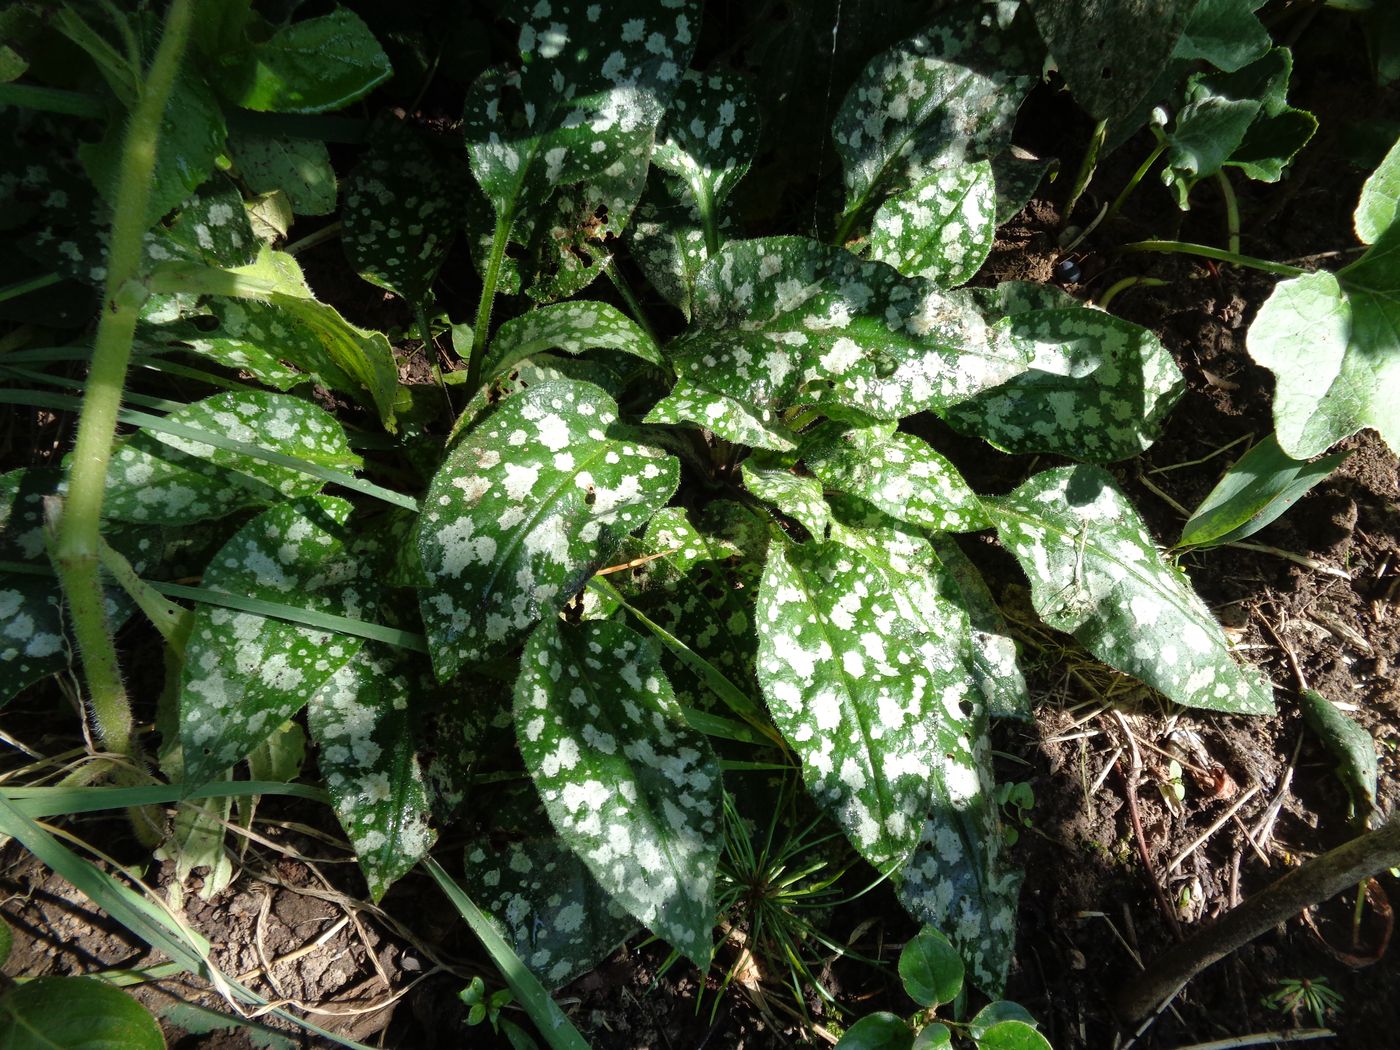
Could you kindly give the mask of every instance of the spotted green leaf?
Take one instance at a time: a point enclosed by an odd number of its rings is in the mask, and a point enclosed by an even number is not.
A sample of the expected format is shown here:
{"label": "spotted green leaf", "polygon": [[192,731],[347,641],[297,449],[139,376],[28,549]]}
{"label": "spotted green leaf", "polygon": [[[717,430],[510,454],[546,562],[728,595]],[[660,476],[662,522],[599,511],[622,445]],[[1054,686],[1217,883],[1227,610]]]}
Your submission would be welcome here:
{"label": "spotted green leaf", "polygon": [[[65,637],[61,590],[53,577],[14,572],[0,574],[0,706],[33,683],[68,666],[70,658],[69,643]],[[43,499],[56,493],[62,477],[59,471],[50,469],[19,469],[0,475],[0,560],[47,567]]]}
{"label": "spotted green leaf", "polygon": [[[240,761],[333,680],[367,643],[363,639],[217,606],[200,605],[188,644],[180,694],[180,731],[186,780],[200,784]],[[374,562],[357,549],[347,526],[351,508],[345,501],[329,497],[312,497],[271,507],[241,528],[212,559],[203,576],[204,588],[345,616],[374,618],[383,587]]]}
{"label": "spotted green leaf", "polygon": [[254,193],[267,193],[279,190],[286,196],[296,214],[306,216],[326,215],[334,211],[337,199],[336,178],[325,142],[313,139],[267,136],[235,129],[230,132],[228,146],[238,174]]}
{"label": "spotted green leaf", "polygon": [[903,625],[895,591],[875,563],[842,542],[797,544],[772,543],[756,606],[759,625],[758,677],[776,725],[802,760],[804,780],[812,797],[841,826],[861,854],[881,869],[897,866],[914,850],[931,797],[933,770],[943,766],[943,754],[955,746],[961,691],[954,683],[944,692],[939,685],[942,669],[927,667],[924,652]]}
{"label": "spotted green leaf", "polygon": [[556,381],[534,386],[509,399],[451,450],[428,488],[418,539],[418,550],[429,585],[419,600],[437,674],[445,681],[464,664],[484,660],[517,643],[533,623],[559,609],[605,561],[625,534],[642,525],[668,500],[679,482],[675,458],[631,439],[617,421],[616,403],[599,388],[584,382]]}
{"label": "spotted green leaf", "polygon": [[781,462],[769,462],[759,454],[742,463],[742,476],[745,488],[760,499],[774,506],[785,515],[800,523],[814,539],[826,539],[831,525],[830,509],[824,498],[821,480],[809,474],[796,474]]}
{"label": "spotted green leaf", "polygon": [[392,65],[365,23],[348,8],[337,6],[331,13],[280,25],[269,37],[228,58],[215,83],[232,103],[251,110],[290,113],[318,113],[338,109],[360,98],[392,75]]}
{"label": "spotted green leaf", "polygon": [[429,300],[430,288],[454,240],[463,206],[455,184],[460,178],[460,159],[400,120],[390,118],[377,121],[371,131],[366,152],[346,178],[342,200],[342,244],[351,263],[363,278],[404,298],[416,308]]}
{"label": "spotted green leaf", "polygon": [[990,716],[1029,719],[1031,715],[1031,701],[1026,681],[1018,665],[1017,648],[1009,627],[980,572],[950,535],[935,535],[931,539],[936,555],[957,589],[959,601],[969,617],[972,644],[970,669],[984,700]]}
{"label": "spotted green leaf", "polygon": [[994,242],[997,199],[991,164],[983,160],[937,171],[923,182],[886,200],[876,212],[870,236],[871,257],[892,266],[905,275],[928,278],[941,287],[956,287],[973,277],[987,257]]}
{"label": "spotted green leaf", "polygon": [[791,447],[781,414],[790,408],[812,406],[829,414],[891,420],[931,408],[942,408],[1006,381],[1024,369],[1024,357],[1018,348],[988,341],[984,322],[965,301],[947,297],[926,280],[905,277],[881,263],[863,261],[844,250],[803,238],[785,237],[730,243],[707,264],[697,283],[692,327],[667,348],[680,379],[675,390],[647,416],[650,422],[695,422],[732,441],[776,449]]}
{"label": "spotted green leaf", "polygon": [[1400,224],[1391,224],[1360,259],[1335,274],[1322,271],[1280,282],[1257,314],[1246,339],[1251,358],[1275,374],[1274,419],[1277,439],[1284,452],[1295,459],[1309,459],[1365,427],[1374,427],[1392,449],[1400,449]]}
{"label": "spotted green leaf", "polygon": [[1077,4],[1065,4],[1057,0],[1030,0],[1030,8],[1050,54],[1077,102],[1095,118],[1113,121],[1131,113],[1171,56],[1197,0],[1085,0]]}
{"label": "spotted green leaf", "polygon": [[602,889],[581,859],[556,836],[538,836],[510,843],[502,850],[471,846],[466,850],[466,874],[474,897],[491,916],[523,962],[550,987],[559,987],[597,965],[636,929],[636,921]]}
{"label": "spotted green leaf", "polygon": [[[488,69],[471,87],[464,110],[464,129],[474,175],[496,212],[498,227],[521,245],[536,237],[555,250],[554,266],[575,269],[569,288],[552,288],[551,295],[578,289],[596,274],[608,250],[605,239],[621,234],[644,186],[654,134],[689,62],[699,32],[699,0],[626,0],[605,4],[573,0],[512,0],[502,13],[520,26],[518,41],[521,63],[519,70]],[[591,259],[580,267],[576,250]]]}
{"label": "spotted green leaf", "polygon": [[964,975],[964,965],[956,950],[946,936],[931,926],[925,926],[904,945],[898,960],[898,971],[906,992],[919,1006],[932,1007],[952,1002],[962,990]]}
{"label": "spotted green leaf", "polygon": [[1184,576],[1164,562],[1144,524],[1108,474],[1097,467],[1084,466],[1054,469],[1034,476],[992,507],[1002,542],[1015,556],[1031,581],[1033,606],[1047,625],[1070,634],[1104,662],[1143,681],[1183,706],[1245,714],[1273,714],[1272,690],[1257,672],[1241,668],[1232,658],[1224,634]]}
{"label": "spotted green leaf", "polygon": [[177,329],[171,334],[192,348],[232,366],[246,368],[273,386],[289,386],[286,361],[319,383],[374,406],[387,429],[394,429],[398,390],[397,366],[385,334],[352,326],[336,309],[316,299],[293,256],[263,248],[254,263],[221,271],[170,264],[163,276],[167,286],[190,286],[215,293],[209,308],[219,325],[213,330]]}
{"label": "spotted green leaf", "polygon": [[[217,98],[191,62],[187,61],[175,80],[164,111],[152,175],[146,219],[148,227],[186,200],[214,169],[216,158],[223,152],[228,131]],[[116,203],[117,182],[122,162],[127,122],[124,115],[107,120],[106,132],[100,141],[80,146],[78,153],[91,180],[110,206]]]}
{"label": "spotted green leaf", "polygon": [[1023,95],[1030,83],[1020,43],[997,31],[991,10],[958,6],[920,34],[908,38],[871,60],[852,84],[833,122],[832,132],[843,167],[846,201],[841,228],[843,238],[863,214],[888,196],[914,189],[942,169],[956,168],[966,160],[987,159],[1009,144],[1010,132]]}
{"label": "spotted green leaf", "polygon": [[557,833],[582,858],[600,885],[634,917],[698,965],[708,965],[715,910],[713,887],[720,846],[721,769],[705,737],[687,726],[652,647],[645,639],[616,622],[594,621],[572,626],[551,618],[539,624],[526,647],[516,688],[515,715],[521,752]]}
{"label": "spotted green leaf", "polygon": [[652,340],[640,326],[609,304],[592,301],[573,301],[548,305],[528,312],[503,324],[493,337],[481,372],[488,383],[526,359],[545,351],[559,349],[572,354],[580,354],[593,349],[611,349],[630,354],[664,368],[664,360]]}
{"label": "spotted green leaf", "polygon": [[[696,281],[710,254],[706,238],[706,227],[698,206],[691,200],[678,199],[670,181],[653,176],[639,203],[626,235],[631,254],[650,285],[689,319]],[[728,240],[734,225],[722,214],[715,221],[718,232],[717,242]]]}
{"label": "spotted green leaf", "polygon": [[[298,470],[170,434],[142,430],[121,441],[112,455],[103,510],[108,519],[177,525],[213,518],[249,507],[266,506],[284,499],[317,493],[324,482]],[[350,450],[343,428],[333,416],[312,403],[290,396],[249,390],[222,393],[177,409],[166,417],[169,422],[212,433],[337,470],[354,471],[362,460]]]}
{"label": "spotted green leaf", "polygon": [[1137,455],[1155,441],[1168,414],[1184,389],[1184,380],[1172,357],[1150,330],[1101,311],[1075,307],[1018,312],[998,323],[996,333],[1031,358],[1031,368],[1001,387],[949,408],[945,418],[958,429],[978,435],[998,447],[1017,453],[1052,452],[1094,462],[1108,462]]}
{"label": "spotted green leaf", "polygon": [[976,496],[952,464],[917,436],[896,431],[894,424],[845,427],[829,423],[816,430],[802,443],[801,454],[806,467],[828,488],[863,501],[895,519],[936,531],[975,531],[990,526]]}
{"label": "spotted green leaf", "polygon": [[[353,845],[374,901],[378,901],[394,881],[415,866],[436,838],[428,823],[430,803],[426,781],[418,757],[411,705],[424,695],[421,679],[429,670],[410,654],[368,641],[345,660],[310,694],[306,716],[311,737],[319,747],[317,762],[338,818]],[[363,573],[356,583],[365,585]]]}

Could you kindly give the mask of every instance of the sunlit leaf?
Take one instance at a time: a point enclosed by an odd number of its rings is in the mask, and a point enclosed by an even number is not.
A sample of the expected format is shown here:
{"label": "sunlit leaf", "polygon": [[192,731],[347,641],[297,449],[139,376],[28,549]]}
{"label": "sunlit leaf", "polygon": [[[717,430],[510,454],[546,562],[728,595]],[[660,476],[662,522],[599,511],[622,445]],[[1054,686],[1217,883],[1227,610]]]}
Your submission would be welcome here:
{"label": "sunlit leaf", "polygon": [[522,755],[558,834],[581,856],[598,882],[637,919],[698,965],[708,965],[714,916],[713,885],[720,847],[720,768],[705,737],[688,727],[648,641],[618,623],[595,621],[573,626],[549,619],[536,628],[525,651],[516,691],[515,715]]}
{"label": "sunlit leaf", "polygon": [[61,977],[39,977],[9,989],[0,1000],[0,1037],[8,1050],[165,1050],[166,1044],[160,1026],[150,1012],[125,991],[96,978],[75,976]]}
{"label": "sunlit leaf", "polygon": [[575,355],[599,348],[612,349],[630,354],[664,368],[664,360],[652,340],[638,324],[607,303],[587,301],[572,301],[545,306],[528,312],[503,324],[493,337],[482,370],[487,383],[512,368],[519,362],[544,351],[558,349]]}
{"label": "sunlit leaf", "polygon": [[239,175],[256,194],[279,190],[286,195],[294,211],[299,215],[312,216],[326,215],[335,210],[337,195],[336,179],[326,145],[320,140],[266,136],[235,130],[229,135],[229,148]]}
{"label": "sunlit leaf", "polygon": [[994,244],[997,200],[991,165],[986,160],[940,170],[923,182],[885,201],[876,213],[870,237],[871,257],[895,267],[902,274],[927,278],[942,287],[954,287],[968,281],[982,265]]}
{"label": "sunlit leaf", "polygon": [[956,950],[944,935],[932,927],[926,926],[905,944],[898,959],[898,972],[906,992],[919,1006],[932,1007],[953,1001],[962,989],[964,974],[964,965]]}

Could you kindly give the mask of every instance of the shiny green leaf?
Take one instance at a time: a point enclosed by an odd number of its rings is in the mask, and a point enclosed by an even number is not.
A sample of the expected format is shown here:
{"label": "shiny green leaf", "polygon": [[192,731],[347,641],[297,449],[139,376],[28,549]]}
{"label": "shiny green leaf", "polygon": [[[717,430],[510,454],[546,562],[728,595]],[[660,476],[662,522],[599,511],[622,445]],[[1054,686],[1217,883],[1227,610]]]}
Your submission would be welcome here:
{"label": "shiny green leaf", "polygon": [[231,57],[229,67],[214,80],[229,101],[248,109],[284,113],[318,113],[338,109],[359,99],[392,75],[390,61],[362,19],[348,8],[337,6],[332,12],[280,26],[266,39]]}
{"label": "shiny green leaf", "polygon": [[129,993],[94,977],[41,977],[10,988],[0,1000],[0,1047],[4,1050],[165,1050],[166,1045],[159,1023]]}
{"label": "shiny green leaf", "polygon": [[1376,812],[1377,796],[1378,760],[1375,742],[1369,732],[1342,712],[1323,695],[1311,689],[1301,689],[1300,704],[1305,722],[1318,737],[1337,763],[1337,774],[1347,789],[1354,811],[1367,820]]}
{"label": "shiny green leaf", "polygon": [[904,945],[898,960],[898,971],[906,993],[921,1007],[933,1007],[952,1002],[963,988],[964,965],[958,953],[949,940],[934,927],[925,926]]}
{"label": "shiny green leaf", "polygon": [[910,1050],[913,1044],[913,1034],[905,1021],[892,1013],[878,1012],[862,1017],[849,1027],[836,1045],[835,1050]]}

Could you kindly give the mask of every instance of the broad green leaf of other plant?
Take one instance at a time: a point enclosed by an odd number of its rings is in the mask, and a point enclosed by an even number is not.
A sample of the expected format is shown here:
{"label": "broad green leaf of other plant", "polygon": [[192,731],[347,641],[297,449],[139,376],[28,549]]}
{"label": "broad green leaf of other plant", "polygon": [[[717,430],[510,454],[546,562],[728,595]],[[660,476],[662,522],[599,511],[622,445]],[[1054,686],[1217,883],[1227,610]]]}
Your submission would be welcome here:
{"label": "broad green leaf of other plant", "polygon": [[[504,249],[506,237],[525,245],[539,231],[559,242],[600,249],[605,238],[620,235],[644,186],[655,130],[690,61],[700,27],[699,0],[624,0],[605,4],[568,0],[540,3],[512,0],[501,13],[519,25],[519,70],[491,69],[481,76],[468,94],[464,110],[465,132],[473,173],[497,213],[496,253]],[[598,271],[596,260],[572,279],[572,291],[582,287]],[[564,194],[549,210],[544,207],[557,194]]]}
{"label": "broad green leaf of other plant", "polygon": [[941,409],[998,385],[1024,370],[1026,358],[1017,348],[989,341],[983,319],[961,300],[950,299],[927,281],[904,277],[885,264],[863,261],[846,251],[803,238],[783,237],[730,243],[707,264],[697,283],[692,327],[667,348],[679,378],[671,394],[651,410],[647,422],[698,424],[736,443],[777,450],[791,449],[795,442],[781,415],[791,408],[808,407],[855,420],[894,420],[930,408]]}
{"label": "broad green leaf of other plant", "polygon": [[962,960],[948,938],[933,927],[926,926],[906,943],[899,956],[897,967],[906,993],[921,1007],[933,1007],[952,1002],[962,990],[965,970]]}
{"label": "broad green leaf of other plant", "polygon": [[997,199],[991,164],[983,161],[940,170],[920,184],[885,201],[876,212],[870,238],[870,257],[891,265],[905,275],[928,278],[943,288],[957,287],[973,277],[987,257],[995,240]]}
{"label": "broad green leaf of other plant", "polygon": [[362,97],[393,74],[390,62],[366,24],[348,8],[336,7],[331,13],[294,22],[279,27],[269,38],[228,57],[227,65],[214,80],[229,101],[250,110],[286,113],[318,113],[338,109]]}
{"label": "broad green leaf of other plant", "polygon": [[1170,354],[1151,331],[1099,310],[1077,307],[1018,312],[998,323],[993,332],[1031,359],[1031,367],[1002,386],[947,409],[945,416],[956,429],[975,434],[1002,449],[1018,453],[1051,452],[1093,462],[1109,462],[1137,455],[1152,444],[1184,388],[1184,379]]}
{"label": "broad green leaf of other plant", "polygon": [[467,848],[465,864],[468,886],[525,964],[551,988],[558,988],[601,962],[638,927],[626,910],[604,892],[583,861],[559,837],[538,835],[508,845],[502,850],[471,846]]}
{"label": "broad green leaf of other plant", "polygon": [[900,1017],[892,1013],[882,1011],[862,1017],[849,1027],[836,1045],[835,1050],[912,1050],[914,1037],[909,1025]]}
{"label": "broad green leaf of other plant", "polygon": [[0,1000],[0,1045],[9,1050],[165,1050],[166,1042],[156,1019],[128,993],[97,978],[70,976],[66,977],[42,977],[12,988]]}
{"label": "broad green leaf of other plant", "polygon": [[580,855],[602,887],[642,923],[700,967],[709,964],[715,908],[713,887],[720,846],[721,773],[707,739],[686,724],[650,643],[621,624],[599,621],[569,626],[552,617],[537,627],[526,647],[516,688],[515,717],[521,753],[558,834]]}
{"label": "broad green leaf of other plant", "polygon": [[1294,459],[1307,460],[1361,429],[1372,426],[1392,449],[1400,449],[1400,224],[1392,224],[1382,232],[1364,256],[1335,274],[1322,271],[1280,282],[1258,313],[1246,337],[1249,356],[1275,374],[1274,420],[1279,447]]}
{"label": "broad green leaf of other plant", "polygon": [[1311,689],[1301,689],[1299,696],[1305,722],[1318,737],[1337,762],[1337,774],[1346,788],[1352,805],[1352,814],[1368,822],[1376,811],[1378,764],[1375,741],[1367,730],[1344,714],[1323,695]]}
{"label": "broad green leaf of other plant", "polygon": [[876,565],[850,546],[837,543],[772,543],[756,606],[760,628],[757,673],[775,723],[802,760],[804,780],[813,799],[831,815],[863,856],[883,871],[899,865],[915,849],[932,793],[931,780],[957,742],[960,692],[953,686],[943,689],[943,669],[927,667],[920,647],[903,626],[895,590]]}
{"label": "broad green leaf of other plant", "polygon": [[437,674],[445,681],[465,664],[485,660],[516,644],[536,620],[553,614],[579,590],[628,533],[642,525],[669,500],[678,483],[678,464],[672,456],[634,440],[618,425],[616,404],[601,389],[585,382],[559,381],[540,384],[510,398],[452,449],[431,483],[424,501],[417,546],[428,586],[420,593],[420,606]]}
{"label": "broad green leaf of other plant", "polygon": [[266,193],[279,190],[287,197],[295,214],[307,216],[327,215],[334,211],[337,200],[336,178],[326,145],[319,140],[264,136],[235,130],[229,135],[229,149],[239,175],[254,193]]}
{"label": "broad green leaf of other plant", "polygon": [[1272,690],[1256,671],[1242,669],[1232,658],[1223,632],[1182,574],[1164,562],[1143,522],[1106,472],[1093,466],[1058,468],[1034,476],[1008,496],[990,502],[1002,542],[1021,564],[1031,582],[1033,606],[1047,625],[1070,634],[1102,661],[1143,681],[1181,705],[1240,714],[1273,714]]}
{"label": "broad green leaf of other plant", "polygon": [[832,133],[843,165],[846,201],[837,238],[844,241],[865,213],[890,195],[914,189],[941,170],[959,167],[964,161],[990,158],[1009,145],[1010,132],[1026,86],[1027,58],[1018,43],[989,27],[992,12],[961,6],[925,30],[872,59],[851,86],[833,122]]}
{"label": "broad green leaf of other plant", "polygon": [[1354,215],[1354,227],[1358,238],[1363,244],[1371,245],[1394,223],[1396,215],[1400,212],[1400,141],[1397,141],[1387,153],[1381,163],[1365,182]]}
{"label": "broad green leaf of other plant", "polygon": [[1255,13],[1266,0],[1199,0],[1188,19],[1184,30],[1174,50],[1173,59],[1185,61],[1204,60],[1224,72],[1234,72],[1260,57],[1270,48],[1271,40],[1268,32]]}
{"label": "broad green leaf of other plant", "polygon": [[[102,512],[108,519],[177,525],[215,518],[249,507],[267,506],[284,499],[311,495],[326,483],[299,470],[171,434],[143,430],[122,441],[113,451]],[[360,468],[362,461],[350,448],[341,423],[319,406],[292,396],[254,391],[231,391],[171,411],[165,420],[297,458],[311,464],[349,472]]]}

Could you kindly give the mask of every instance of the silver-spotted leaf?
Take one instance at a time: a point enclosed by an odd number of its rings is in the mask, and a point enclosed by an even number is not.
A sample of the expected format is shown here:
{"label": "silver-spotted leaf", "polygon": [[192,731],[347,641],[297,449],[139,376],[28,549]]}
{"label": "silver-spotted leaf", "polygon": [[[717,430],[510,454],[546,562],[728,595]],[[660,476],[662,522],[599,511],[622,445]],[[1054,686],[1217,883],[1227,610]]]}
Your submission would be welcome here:
{"label": "silver-spotted leaf", "polygon": [[841,230],[848,233],[864,212],[892,194],[914,189],[941,169],[959,167],[964,161],[989,158],[1009,145],[1010,132],[1025,89],[1029,86],[1027,58],[1018,42],[996,30],[992,11],[961,6],[918,35],[909,38],[872,59],[852,84],[833,122],[832,132],[843,167],[846,201]]}
{"label": "silver-spotted leaf", "polygon": [[[933,769],[942,765],[942,754],[955,744],[954,721],[962,718],[957,690],[941,696],[921,650],[904,626],[894,590],[877,566],[851,547],[838,542],[798,544],[772,543],[756,606],[759,625],[758,677],[776,725],[802,760],[804,780],[813,799],[831,815],[863,856],[882,870],[899,865],[915,848],[931,796]],[[939,710],[949,698],[951,711]]]}
{"label": "silver-spotted leaf", "polygon": [[521,752],[557,833],[584,861],[601,886],[633,916],[699,966],[708,965],[715,910],[713,888],[720,847],[721,778],[719,765],[706,738],[686,725],[654,650],[648,641],[617,622],[593,621],[574,626],[549,618],[536,629],[526,647],[516,688],[515,715]]}
{"label": "silver-spotted leaf", "polygon": [[988,341],[983,320],[963,299],[948,297],[927,281],[905,277],[882,263],[863,261],[844,250],[796,236],[730,243],[706,265],[697,282],[692,327],[667,348],[680,379],[675,392],[655,408],[647,421],[678,422],[688,418],[732,441],[782,449],[789,440],[781,415],[799,405],[856,418],[892,420],[930,408],[941,409],[1003,383],[1024,369],[1025,356],[1014,346]]}
{"label": "silver-spotted leaf", "polygon": [[484,844],[467,848],[465,870],[472,896],[493,919],[527,967],[551,987],[559,987],[597,965],[637,928],[629,913],[606,894],[581,859],[556,836],[538,836],[510,843],[498,850]]}
{"label": "silver-spotted leaf", "polygon": [[376,903],[392,883],[415,866],[436,838],[428,824],[430,805],[426,780],[418,758],[418,739],[410,706],[425,695],[422,679],[429,669],[411,654],[367,641],[316,687],[306,707],[309,732],[319,748],[317,763],[337,816],[355,850],[372,898]]}
{"label": "silver-spotted leaf", "polygon": [[1400,449],[1400,224],[1391,224],[1362,258],[1335,274],[1322,271],[1280,282],[1257,314],[1246,339],[1249,356],[1275,374],[1274,419],[1277,439],[1284,452],[1296,459],[1309,459],[1365,427],[1374,427],[1392,449]]}
{"label": "silver-spotted leaf", "polygon": [[[549,288],[551,296],[578,289],[596,274],[608,250],[605,240],[622,232],[644,185],[655,131],[689,63],[699,31],[699,0],[668,0],[660,4],[629,0],[605,4],[558,0],[546,3],[512,0],[502,13],[519,25],[519,70],[487,70],[470,89],[464,111],[464,129],[474,175],[496,212],[498,224],[518,243],[527,244],[536,236],[557,250],[552,265],[573,275],[567,287]],[[590,264],[580,267],[576,251],[592,257]]]}
{"label": "silver-spotted leaf", "polygon": [[[186,781],[200,784],[239,762],[301,708],[367,645],[363,639],[217,606],[200,605],[187,647],[180,696],[180,730]],[[347,524],[351,508],[345,501],[328,497],[313,497],[274,506],[243,526],[212,559],[202,578],[205,588],[343,616],[374,619],[383,587],[375,562],[357,549]]]}
{"label": "silver-spotted leaf", "polygon": [[[322,480],[292,468],[167,433],[140,431],[116,446],[109,467],[103,514],[110,519],[176,525],[218,517],[239,510],[315,493],[325,484]],[[179,408],[166,417],[168,421],[295,457],[308,463],[351,472],[361,466],[361,459],[351,451],[343,429],[333,416],[312,403],[291,396],[247,390],[223,393]]]}
{"label": "silver-spotted leaf", "polygon": [[429,300],[431,286],[454,241],[464,205],[457,184],[461,177],[460,146],[456,157],[426,135],[397,119],[380,119],[371,129],[367,151],[345,179],[341,213],[343,228],[341,242],[352,265],[367,281],[396,293],[417,309]]}
{"label": "silver-spotted leaf", "polygon": [[1169,352],[1150,330],[1098,310],[1075,307],[1018,312],[998,323],[997,332],[1032,359],[1031,368],[999,388],[952,407],[946,413],[947,420],[960,430],[978,435],[998,447],[1017,453],[1052,452],[1092,462],[1109,462],[1137,455],[1152,444],[1184,388],[1184,379]]}
{"label": "silver-spotted leaf", "polygon": [[[0,706],[29,685],[68,666],[70,658],[69,643],[65,637],[62,595],[56,579],[44,575],[6,572],[0,573]],[[50,469],[19,469],[0,475],[0,560],[47,567],[43,499],[56,493],[62,477],[59,471]]]}
{"label": "silver-spotted leaf", "polygon": [[599,388],[584,382],[556,381],[534,386],[509,399],[451,450],[428,489],[417,544],[429,587],[421,592],[420,605],[438,677],[448,679],[465,663],[481,661],[518,642],[535,621],[558,610],[606,560],[624,535],[644,524],[670,497],[679,482],[675,458],[631,439],[617,423],[616,403]]}
{"label": "silver-spotted leaf", "polygon": [[987,257],[995,240],[997,197],[991,164],[983,160],[937,171],[925,181],[886,200],[876,212],[870,236],[870,257],[891,265],[905,275],[926,278],[945,288],[959,286],[974,276]]}
{"label": "silver-spotted leaf", "polygon": [[[689,319],[695,283],[710,254],[705,224],[698,206],[692,200],[678,199],[674,181],[653,176],[639,203],[626,235],[631,254],[650,285]],[[721,216],[716,221],[720,242],[728,239],[734,225]]]}
{"label": "silver-spotted leaf", "polygon": [[890,517],[934,531],[976,531],[990,526],[974,492],[950,463],[919,437],[896,431],[893,423],[851,428],[828,423],[812,433],[801,445],[802,461],[827,489],[864,501]]}
{"label": "silver-spotted leaf", "polygon": [[286,113],[318,113],[338,109],[360,98],[391,76],[393,71],[387,56],[364,21],[346,7],[337,6],[330,13],[280,25],[270,36],[239,53],[227,56],[227,65],[214,80],[219,89],[232,102],[246,109]]}
{"label": "silver-spotted leaf", "polygon": [[543,306],[505,322],[493,337],[481,371],[488,384],[524,360],[542,352],[559,349],[575,355],[594,349],[610,349],[633,355],[653,364],[664,367],[664,360],[652,340],[639,325],[609,304],[592,301],[573,301]]}
{"label": "silver-spotted leaf", "polygon": [[814,539],[826,539],[831,524],[830,510],[824,498],[821,480],[809,474],[797,474],[781,463],[765,461],[761,456],[755,456],[744,462],[741,469],[745,488],[755,496],[772,505],[783,514],[800,523]]}
{"label": "silver-spotted leaf", "polygon": [[295,214],[307,216],[327,215],[336,209],[337,193],[336,179],[326,144],[320,140],[260,135],[235,129],[230,133],[228,146],[239,175],[254,193],[268,193],[280,190],[287,198]]}
{"label": "silver-spotted leaf", "polygon": [[1069,633],[1102,661],[1143,681],[1183,706],[1245,714],[1273,714],[1272,689],[1257,672],[1241,668],[1232,657],[1224,633],[1183,575],[1165,563],[1141,519],[1107,473],[1093,466],[1058,468],[1038,474],[992,506],[1003,545],[1018,559],[1031,582],[1033,606],[1048,626]]}

